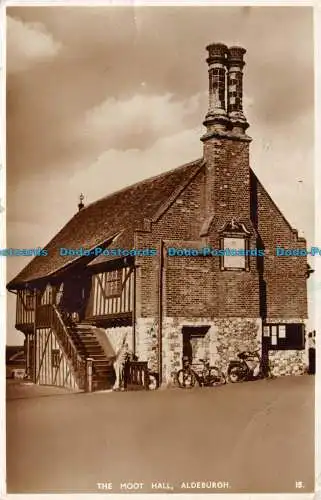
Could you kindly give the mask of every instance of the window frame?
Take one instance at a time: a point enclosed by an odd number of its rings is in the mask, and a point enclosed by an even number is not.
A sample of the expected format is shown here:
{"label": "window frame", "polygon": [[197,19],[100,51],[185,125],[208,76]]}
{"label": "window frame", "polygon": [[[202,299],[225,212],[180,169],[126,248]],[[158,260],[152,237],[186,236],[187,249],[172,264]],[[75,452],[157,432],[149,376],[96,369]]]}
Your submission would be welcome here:
{"label": "window frame", "polygon": [[24,302],[25,310],[28,311],[33,311],[35,307],[35,305],[34,300],[35,300],[33,291],[28,289],[26,289],[24,298]]}
{"label": "window frame", "polygon": [[[269,350],[305,350],[305,323],[264,323],[263,328],[262,335],[263,339],[268,346]],[[290,337],[294,335],[290,333],[294,331],[294,327],[298,329],[298,331],[295,335],[299,338],[300,335],[301,339],[299,343],[298,339],[295,343]],[[280,336],[280,328],[285,329],[285,336]],[[276,343],[272,343],[272,338],[276,338]],[[274,336],[272,332],[275,328],[276,333]],[[267,328],[269,333],[267,335]]]}
{"label": "window frame", "polygon": [[[117,268],[117,269],[112,270],[107,272],[106,275],[104,282],[104,294],[106,298],[116,298],[120,296],[122,291],[122,269]],[[115,284],[115,289],[112,285]]]}

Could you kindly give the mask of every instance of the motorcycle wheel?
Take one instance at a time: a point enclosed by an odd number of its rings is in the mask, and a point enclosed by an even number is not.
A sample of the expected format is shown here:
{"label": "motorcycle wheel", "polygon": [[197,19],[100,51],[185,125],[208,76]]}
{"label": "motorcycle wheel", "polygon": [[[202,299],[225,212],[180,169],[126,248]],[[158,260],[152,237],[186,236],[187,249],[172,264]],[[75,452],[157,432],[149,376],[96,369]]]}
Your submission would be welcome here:
{"label": "motorcycle wheel", "polygon": [[195,386],[196,380],[195,376],[191,371],[182,369],[177,372],[177,381],[180,388],[191,388]]}
{"label": "motorcycle wheel", "polygon": [[242,381],[244,378],[244,376],[240,367],[236,366],[234,366],[228,370],[228,378],[229,382],[234,383],[236,383]]}
{"label": "motorcycle wheel", "polygon": [[209,378],[210,380],[210,384],[208,385],[214,386],[218,386],[226,384],[226,378],[224,374],[219,368],[215,367],[211,367],[210,370]]}

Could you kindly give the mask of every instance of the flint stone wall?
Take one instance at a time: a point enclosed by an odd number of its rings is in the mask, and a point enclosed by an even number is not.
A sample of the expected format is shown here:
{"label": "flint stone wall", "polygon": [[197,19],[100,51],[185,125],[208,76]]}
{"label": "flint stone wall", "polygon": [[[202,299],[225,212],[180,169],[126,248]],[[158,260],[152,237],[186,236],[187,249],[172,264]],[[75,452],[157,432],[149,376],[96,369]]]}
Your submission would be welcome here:
{"label": "flint stone wall", "polygon": [[269,362],[271,373],[275,376],[297,375],[301,375],[305,373],[307,369],[307,365],[306,352],[303,350],[274,350],[269,352]]}
{"label": "flint stone wall", "polygon": [[[262,330],[260,318],[231,318],[225,319],[201,318],[190,319],[165,317],[163,321],[162,336],[162,355],[163,383],[170,386],[174,381],[175,374],[182,366],[183,342],[182,327],[202,327],[207,326],[208,330],[204,337],[193,339],[193,353],[195,361],[205,357],[209,359],[211,364],[219,367],[226,372],[230,359],[237,359],[237,353],[243,350],[253,350],[261,348],[261,336]],[[149,368],[157,371],[158,365],[158,347],[157,342],[158,326],[154,318],[138,318],[136,325],[136,352],[140,360],[147,361]]]}

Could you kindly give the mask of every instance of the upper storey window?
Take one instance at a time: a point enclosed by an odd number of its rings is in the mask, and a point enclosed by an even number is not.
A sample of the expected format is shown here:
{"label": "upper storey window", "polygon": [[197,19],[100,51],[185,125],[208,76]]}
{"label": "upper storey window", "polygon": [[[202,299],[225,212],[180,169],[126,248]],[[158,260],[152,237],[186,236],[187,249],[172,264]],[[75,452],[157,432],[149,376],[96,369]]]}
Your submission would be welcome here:
{"label": "upper storey window", "polygon": [[34,308],[34,295],[32,291],[32,290],[27,289],[25,292],[25,309],[28,310],[33,310]]}

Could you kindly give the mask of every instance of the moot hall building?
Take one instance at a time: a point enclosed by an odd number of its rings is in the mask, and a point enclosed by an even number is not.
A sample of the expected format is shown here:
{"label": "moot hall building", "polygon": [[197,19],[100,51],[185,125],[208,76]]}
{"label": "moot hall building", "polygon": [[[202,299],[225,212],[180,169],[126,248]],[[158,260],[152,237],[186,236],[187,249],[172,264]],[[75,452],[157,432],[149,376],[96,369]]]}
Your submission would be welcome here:
{"label": "moot hall building", "polygon": [[[131,349],[157,373],[162,384],[169,385],[173,380],[173,373],[181,368],[183,355],[189,352],[194,362],[205,356],[211,363],[226,370],[229,362],[243,349],[259,349],[275,375],[300,374],[305,370],[305,321],[307,317],[307,261],[305,256],[276,256],[275,248],[306,249],[306,242],[288,222],[251,169],[249,163],[249,150],[251,139],[247,134],[248,124],[242,108],[244,48],[213,44],[208,46],[209,104],[204,123],[206,130],[202,138],[204,157],[111,194],[87,206],[80,203],[79,210],[47,245],[48,257],[36,256],[8,285],[8,289],[17,294],[16,328],[26,336],[28,374],[36,383],[60,385],[82,390],[85,357],[93,358],[94,388],[106,387],[110,353],[117,350],[125,335]],[[206,248],[223,249],[264,250],[264,256],[246,251],[243,255],[201,256],[168,256],[168,248],[198,249]],[[93,255],[97,247],[105,249],[157,249],[156,255],[120,256],[110,250],[109,255]],[[92,250],[92,255],[61,255],[60,248]],[[66,312],[77,318],[77,324],[70,325],[66,320]]]}

